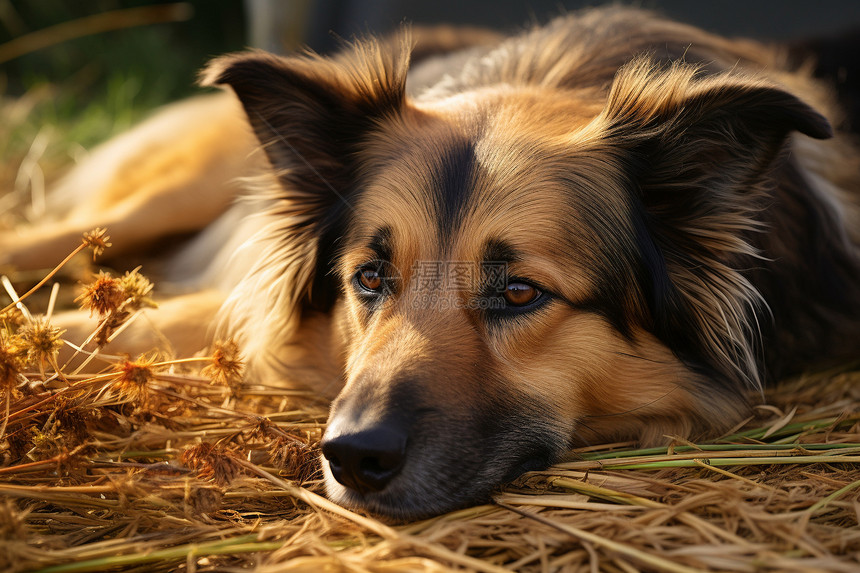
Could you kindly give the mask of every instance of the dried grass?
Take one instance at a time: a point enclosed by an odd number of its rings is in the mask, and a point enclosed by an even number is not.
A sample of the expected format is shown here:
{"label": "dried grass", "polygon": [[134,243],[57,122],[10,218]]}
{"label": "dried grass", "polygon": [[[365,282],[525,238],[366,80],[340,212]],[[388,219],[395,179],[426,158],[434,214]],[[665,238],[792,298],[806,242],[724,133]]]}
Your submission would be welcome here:
{"label": "dried grass", "polygon": [[636,450],[626,443],[581,448],[547,471],[531,473],[495,493],[493,502],[417,523],[394,525],[338,507],[321,496],[316,447],[324,426],[327,406],[310,395],[257,385],[238,386],[242,363],[233,343],[218,345],[208,357],[174,361],[157,357],[104,357],[109,365],[96,376],[77,373],[82,360],[96,365],[105,327],[117,330],[135,314],[127,311],[131,294],[121,295],[111,287],[94,300],[79,301],[97,312],[90,341],[68,341],[83,350],[71,364],[58,365],[51,344],[35,350],[22,334],[40,322],[20,305],[5,309],[0,321],[0,364],[3,422],[0,441],[0,569],[10,571],[75,572],[113,570],[142,571],[309,571],[389,572],[462,570],[483,571],[859,571],[860,561],[860,370],[848,368],[802,378],[768,392],[765,405],[735,434],[707,445],[677,441],[671,448]]}

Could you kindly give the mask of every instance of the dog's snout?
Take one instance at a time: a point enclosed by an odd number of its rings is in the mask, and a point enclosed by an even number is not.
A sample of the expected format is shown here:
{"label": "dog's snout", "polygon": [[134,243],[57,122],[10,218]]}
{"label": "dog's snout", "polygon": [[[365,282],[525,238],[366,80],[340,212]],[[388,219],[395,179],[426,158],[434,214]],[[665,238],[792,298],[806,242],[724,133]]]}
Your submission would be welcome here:
{"label": "dog's snout", "polygon": [[406,455],[406,434],[394,425],[381,425],[358,432],[342,434],[322,442],[322,451],[329,464],[333,477],[341,484],[362,494],[382,491],[399,472],[404,463]]}

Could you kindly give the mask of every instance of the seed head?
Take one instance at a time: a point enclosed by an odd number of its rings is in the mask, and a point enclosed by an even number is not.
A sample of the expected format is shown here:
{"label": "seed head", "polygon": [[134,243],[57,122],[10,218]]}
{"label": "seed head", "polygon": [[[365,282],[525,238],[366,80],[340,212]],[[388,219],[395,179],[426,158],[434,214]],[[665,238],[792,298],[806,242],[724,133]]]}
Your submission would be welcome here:
{"label": "seed head", "polygon": [[111,335],[131,317],[133,312],[145,307],[156,308],[156,304],[149,296],[153,288],[152,283],[138,272],[140,268],[136,268],[120,278],[115,278],[101,270],[93,282],[85,286],[81,294],[76,300],[82,309],[89,309],[91,314],[95,311],[103,321],[100,326],[95,339],[100,346],[104,346],[108,341]]}
{"label": "seed head", "polygon": [[271,437],[277,437],[282,433],[277,426],[268,418],[264,416],[258,416],[256,417],[249,433],[250,437],[254,439],[265,439]]}
{"label": "seed head", "polygon": [[0,313],[0,329],[13,333],[17,331],[24,323],[24,318],[22,313],[17,309],[13,308]]}
{"label": "seed head", "polygon": [[130,311],[136,311],[142,308],[155,308],[158,306],[149,296],[153,289],[153,284],[145,277],[139,273],[140,267],[126,273],[120,280],[120,287],[125,298],[124,309]]}
{"label": "seed head", "polygon": [[8,334],[4,329],[0,329],[0,388],[6,392],[10,392],[18,383],[20,372],[24,369],[26,360],[25,359],[26,352],[23,348],[23,342],[19,336],[12,334]]}
{"label": "seed head", "polygon": [[242,465],[238,460],[239,455],[236,451],[221,446],[203,442],[187,449],[182,453],[181,462],[188,467],[197,470],[199,479],[212,479],[216,484],[223,486],[229,484],[243,470]]}
{"label": "seed head", "polygon": [[232,339],[227,341],[215,343],[212,354],[212,363],[200,371],[203,376],[210,378],[212,384],[226,385],[236,397],[241,389],[244,364],[236,341]]}
{"label": "seed head", "polygon": [[62,434],[66,442],[66,446],[76,447],[90,440],[90,436],[87,423],[90,416],[86,410],[77,402],[68,398],[60,397],[55,400],[55,405],[53,415],[57,424],[58,432]]}
{"label": "seed head", "polygon": [[118,365],[116,369],[118,375],[112,384],[122,397],[138,405],[145,406],[149,398],[149,391],[148,384],[154,377],[152,366],[155,362],[155,355],[138,357],[137,361],[126,360]]}
{"label": "seed head", "polygon": [[43,370],[46,363],[59,370],[56,359],[59,351],[63,344],[61,337],[65,331],[53,326],[44,318],[39,317],[33,319],[30,323],[22,326],[18,333],[22,348],[25,353],[26,361],[30,364],[37,365]]}
{"label": "seed head", "polygon": [[96,228],[91,231],[84,233],[82,241],[84,245],[91,249],[93,253],[93,261],[104,252],[106,248],[111,247],[110,238],[106,233],[106,229],[102,228]]}
{"label": "seed head", "polygon": [[268,451],[273,465],[281,470],[282,474],[287,478],[301,483],[309,480],[315,476],[319,470],[319,463],[320,453],[319,448],[313,447],[301,441],[291,437],[278,437],[271,445]]}
{"label": "seed head", "polygon": [[66,446],[63,435],[59,430],[59,425],[55,419],[49,418],[48,422],[43,426],[34,430],[31,437],[33,448],[28,452],[28,456],[33,459],[47,459],[62,454],[65,450]]}
{"label": "seed head", "polygon": [[84,286],[82,293],[74,301],[79,303],[80,308],[90,311],[90,316],[94,311],[101,317],[115,311],[124,301],[126,297],[123,291],[121,281],[114,278],[108,273],[100,271],[93,282]]}
{"label": "seed head", "polygon": [[23,459],[26,454],[33,449],[34,445],[32,441],[33,436],[37,429],[32,426],[25,426],[8,432],[4,437],[6,444],[6,451],[3,453],[2,462],[4,466],[8,466]]}

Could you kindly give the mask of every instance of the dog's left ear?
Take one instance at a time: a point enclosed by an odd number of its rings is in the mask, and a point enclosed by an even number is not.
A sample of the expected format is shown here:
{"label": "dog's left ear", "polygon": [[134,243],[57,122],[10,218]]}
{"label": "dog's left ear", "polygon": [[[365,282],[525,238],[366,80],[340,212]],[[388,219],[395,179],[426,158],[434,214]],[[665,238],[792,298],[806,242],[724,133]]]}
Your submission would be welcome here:
{"label": "dog's left ear", "polygon": [[[602,118],[616,142],[644,152],[651,161],[649,167],[674,171],[673,179],[683,179],[687,168],[698,170],[715,164],[722,168],[710,173],[716,180],[710,182],[709,189],[721,189],[724,185],[733,186],[742,185],[744,176],[752,177],[770,164],[791,131],[798,131],[813,138],[824,139],[834,136],[827,119],[795,96],[777,86],[762,81],[728,74],[697,79],[699,69],[679,63],[667,69],[657,69],[645,58],[623,67],[616,76]],[[689,161],[673,164],[666,160],[683,158]],[[689,163],[694,158],[696,166]],[[662,173],[652,173],[653,178]]]}
{"label": "dog's left ear", "polygon": [[646,227],[654,243],[653,286],[650,299],[653,327],[665,339],[678,332],[690,333],[690,340],[674,340],[675,351],[704,365],[732,387],[759,386],[755,313],[762,304],[761,296],[741,272],[757,254],[750,238],[765,228],[761,215],[772,201],[772,187],[767,177],[792,130],[816,138],[830,138],[833,132],[827,119],[793,95],[772,84],[732,74],[699,78],[700,70],[680,63],[662,70],[643,58],[619,70],[600,121],[605,135],[629,179],[633,200],[644,208],[641,225]]}

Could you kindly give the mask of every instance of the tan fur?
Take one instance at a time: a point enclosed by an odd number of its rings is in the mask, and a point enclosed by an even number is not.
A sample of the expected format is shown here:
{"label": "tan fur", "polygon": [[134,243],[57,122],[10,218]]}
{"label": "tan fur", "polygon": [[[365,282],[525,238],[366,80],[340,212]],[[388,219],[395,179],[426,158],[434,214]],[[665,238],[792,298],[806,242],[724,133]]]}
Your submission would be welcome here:
{"label": "tan fur", "polygon": [[109,227],[114,245],[110,255],[115,256],[138,252],[159,237],[196,231],[206,226],[227,209],[242,187],[238,178],[262,168],[264,162],[235,98],[227,93],[198,97],[171,105],[150,120],[96,149],[84,163],[72,171],[52,189],[49,216],[57,220],[31,228],[20,228],[0,236],[0,264],[9,264],[21,269],[37,269],[51,266],[57,262],[56,255],[68,250],[79,242],[81,234],[92,229],[94,223]]}
{"label": "tan fur", "polygon": [[[783,64],[780,52],[749,41],[728,40],[636,10],[608,8],[563,17],[513,38],[421,31],[419,60],[410,70],[409,37],[361,41],[329,59],[308,53],[282,58],[259,52],[219,57],[203,72],[203,83],[228,87],[237,95],[247,119],[242,120],[232,95],[210,96],[169,109],[104,149],[69,175],[56,204],[88,206],[45,227],[0,235],[7,264],[44,266],[76,232],[107,223],[122,254],[142,252],[149,240],[202,228],[183,248],[159,259],[165,280],[194,294],[172,300],[116,343],[138,351],[162,335],[184,354],[204,344],[215,328],[240,340],[255,380],[291,387],[307,386],[335,400],[322,451],[328,493],[340,503],[397,517],[425,516],[486,498],[493,486],[517,473],[550,463],[573,443],[631,439],[648,444],[713,435],[735,424],[747,411],[749,393],[781,376],[860,355],[859,153],[843,135],[827,141],[837,112],[825,87]],[[541,293],[532,307],[515,308],[490,283],[490,264],[502,263],[507,283],[527,283]],[[419,270],[460,268],[475,272],[466,286],[430,281]],[[240,176],[253,193],[227,209]],[[377,273],[381,287],[370,291],[360,285],[364,271]],[[85,190],[81,182],[95,173],[100,184]],[[263,148],[251,154],[251,129]],[[79,315],[65,322],[83,330]]]}

